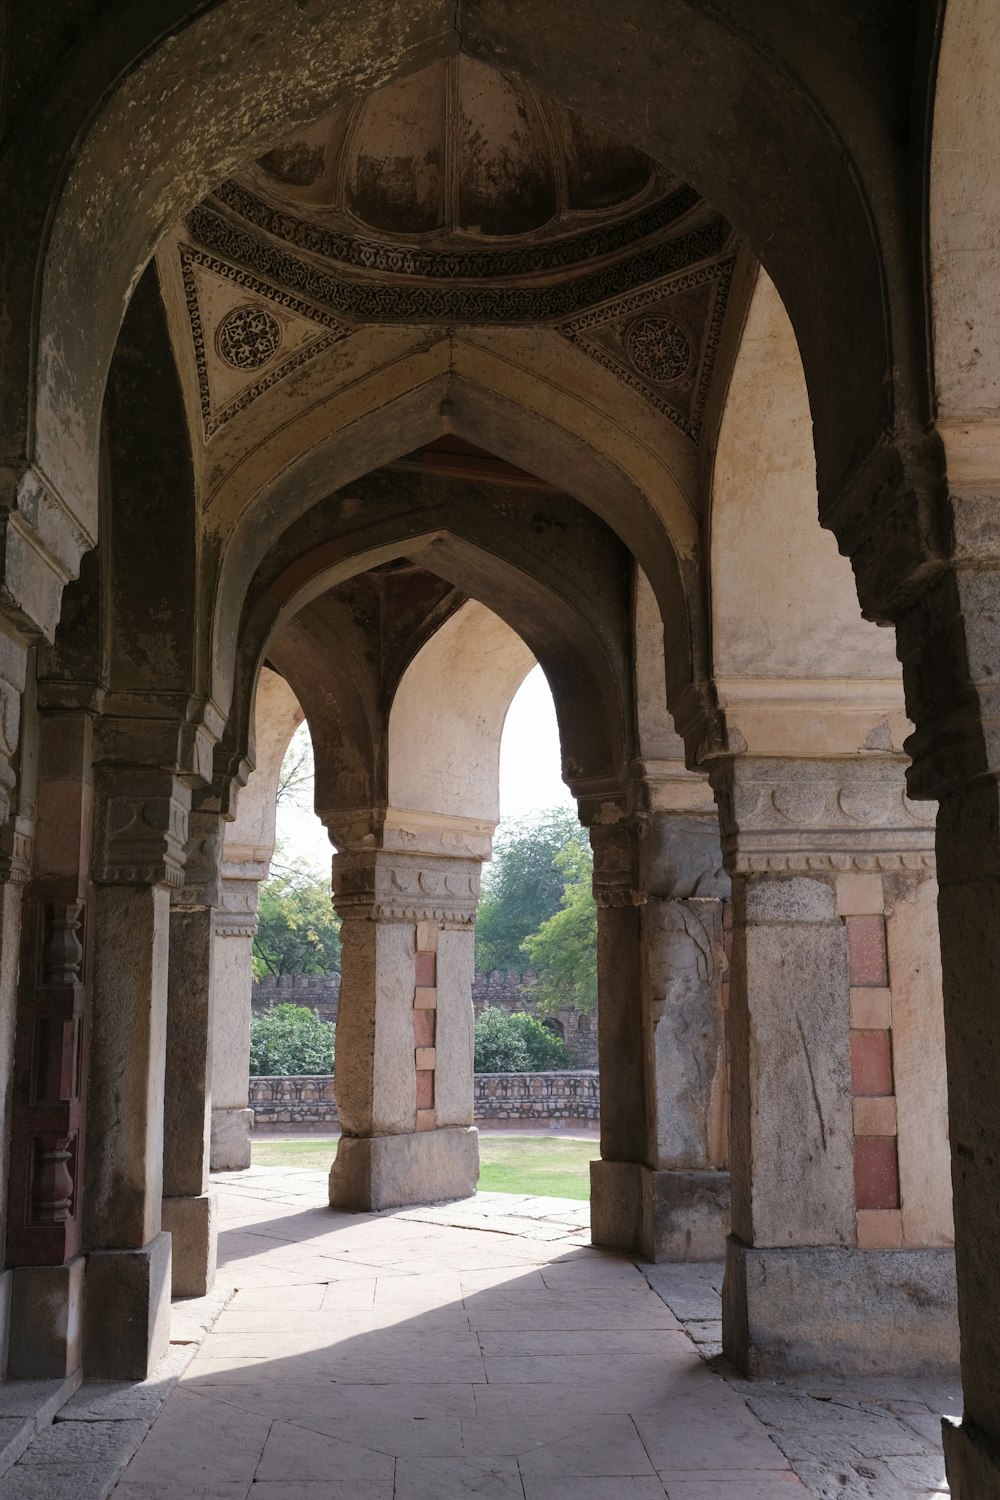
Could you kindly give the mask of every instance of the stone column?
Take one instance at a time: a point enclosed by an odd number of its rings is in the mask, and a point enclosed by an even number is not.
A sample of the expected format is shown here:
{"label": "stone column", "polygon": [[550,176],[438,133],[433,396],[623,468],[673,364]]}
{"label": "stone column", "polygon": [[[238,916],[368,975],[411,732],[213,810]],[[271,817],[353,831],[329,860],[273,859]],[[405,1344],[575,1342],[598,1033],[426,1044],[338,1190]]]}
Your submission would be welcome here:
{"label": "stone column", "polygon": [[597,906],[598,1036],[601,1097],[601,1159],[591,1163],[591,1229],[594,1243],[630,1250],[637,1248],[642,1234],[644,1181],[649,1135],[649,1057],[646,1045],[643,921],[646,883],[644,869],[646,824],[643,818],[624,814],[619,822],[593,824],[589,829],[594,858],[593,888]]}
{"label": "stone column", "polygon": [[84,1347],[85,1370],[95,1378],[143,1379],[167,1347],[171,1277],[171,1237],[160,1228],[163,1191],[163,1123],[171,887],[181,886],[191,796],[189,788],[169,771],[99,767],[96,786],[93,1010],[88,1108],[89,1144],[87,1170],[86,1237],[89,1246]]}
{"label": "stone column", "polygon": [[730,1224],[730,1183],[728,1167],[728,1092],[725,1003],[727,966],[724,937],[724,914],[731,888],[722,864],[718,818],[706,783],[681,775],[654,786],[654,812],[650,820],[649,895],[644,912],[648,1001],[649,1148],[643,1178],[642,1254],[651,1261],[722,1260]]}
{"label": "stone column", "polygon": [[[461,836],[446,838],[447,819],[441,818],[436,852],[360,847],[331,833],[340,850],[333,860],[334,901],[342,920],[342,977],[336,1043],[335,1087],[342,1134],[330,1176],[331,1206],[362,1211],[465,1197],[474,1193],[478,1172],[478,1133],[473,1126],[473,1014],[471,993],[474,953],[474,927],[482,857],[460,857],[444,850],[463,847]],[[414,843],[403,826],[385,831],[385,841]]]}
{"label": "stone column", "polygon": [[[9,1374],[18,1378],[61,1378],[75,1371],[81,1363],[85,1268],[82,1241],[88,990],[86,872],[89,868],[92,826],[92,718],[86,708],[41,713],[38,725],[38,775],[37,820],[33,851],[28,827],[17,817],[4,830],[9,843],[4,863],[11,876],[3,891],[4,945],[13,940],[3,962],[4,983],[17,982],[17,995],[6,1256],[12,1271]],[[23,889],[18,977],[15,903],[8,898]],[[35,868],[29,885],[22,886],[30,862]]]}
{"label": "stone column", "polygon": [[224,851],[219,905],[215,908],[212,953],[212,1041],[210,1166],[212,1171],[243,1170],[251,1165],[251,1139],[254,1117],[248,1102],[253,941],[256,932],[259,886],[268,869],[267,861],[232,859]]}
{"label": "stone column", "polygon": [[951,1250],[903,1242],[896,1104],[892,1064],[894,1001],[912,992],[922,953],[886,936],[910,888],[932,878],[932,822],[925,809],[906,802],[900,759],[874,756],[864,760],[724,759],[713,769],[727,865],[733,880],[734,925],[730,993],[732,1225],[726,1268],[723,1335],[727,1355],[747,1374],[774,1376],[793,1371],[927,1373],[947,1368],[955,1356],[954,1273]]}
{"label": "stone column", "polygon": [[214,1284],[217,1253],[216,1198],[209,1190],[209,1159],[212,1107],[211,1103],[214,952],[223,820],[218,813],[191,812],[183,884],[171,890],[165,1091],[162,1225],[172,1239],[172,1293],[174,1297],[204,1296]]}

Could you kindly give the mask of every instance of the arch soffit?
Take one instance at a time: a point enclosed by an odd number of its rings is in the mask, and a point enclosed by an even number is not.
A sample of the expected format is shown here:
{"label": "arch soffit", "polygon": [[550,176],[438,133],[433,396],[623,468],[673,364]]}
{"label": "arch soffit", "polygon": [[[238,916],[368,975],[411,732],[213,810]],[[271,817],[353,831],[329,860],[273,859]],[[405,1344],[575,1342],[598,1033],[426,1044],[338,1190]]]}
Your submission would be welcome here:
{"label": "arch soffit", "polygon": [[[881,629],[862,618],[850,562],[838,553],[834,537],[820,527],[808,397],[793,329],[773,283],[762,270],[754,288],[718,431],[709,508],[708,582],[711,592],[712,675],[730,733],[737,730],[750,749],[772,754],[781,745],[810,754],[899,749],[908,730],[893,631]],[[884,722],[880,742],[863,743]]]}
{"label": "arch soffit", "polygon": [[259,489],[227,536],[215,585],[213,620],[214,699],[223,707],[229,703],[239,621],[248,581],[283,531],[319,501],[371,471],[451,430],[562,488],[571,474],[573,497],[596,512],[640,559],[651,581],[671,639],[670,681],[675,696],[704,675],[701,622],[692,614],[689,600],[698,593],[697,531],[686,503],[673,512],[684,521],[683,551],[654,512],[651,496],[664,494],[670,477],[651,448],[636,444],[615,417],[618,440],[611,458],[592,447],[593,409],[571,398],[572,428],[555,420],[563,415],[548,387],[540,393],[550,398],[529,409],[463,375],[449,373],[444,343],[432,351],[437,360],[430,373],[424,360],[396,384],[392,398],[339,425],[343,412],[334,401],[323,407],[331,426],[324,431],[312,413],[313,444],[293,462],[273,464],[270,489]]}
{"label": "arch soffit", "polygon": [[624,654],[617,661],[608,646],[625,633],[604,627],[594,617],[592,597],[581,588],[574,599],[563,577],[561,589],[552,575],[543,580],[528,573],[516,563],[455,532],[413,530],[402,538],[389,536],[399,525],[372,529],[351,555],[332,563],[325,549],[316,556],[313,576],[297,571],[295,589],[282,599],[266,592],[246,617],[240,645],[240,670],[229,736],[239,744],[248,732],[241,703],[252,701],[252,683],[272,644],[310,601],[358,574],[403,556],[419,563],[483,605],[516,632],[545,670],[554,698],[567,777],[613,780],[622,776],[634,753],[631,664]]}
{"label": "arch soffit", "polygon": [[256,763],[238,797],[235,818],[226,824],[223,839],[223,853],[226,860],[267,865],[274,849],[276,801],[281,765],[294,733],[303,720],[303,708],[284,677],[264,667],[259,674],[255,690],[251,717],[252,731],[252,750]]}
{"label": "arch soffit", "polygon": [[1000,481],[1000,191],[1000,158],[995,148],[1000,119],[996,82],[1000,61],[1000,40],[995,7],[989,0],[949,0],[944,10],[935,86],[928,184],[928,238],[934,381],[938,428],[945,444],[949,481],[956,486]]}
{"label": "arch soffit", "polygon": [[[87,67],[66,68],[42,118],[32,118],[33,139],[19,138],[24,218],[38,238],[41,260],[22,255],[25,295],[9,299],[32,321],[7,363],[16,385],[34,356],[33,399],[18,409],[9,452],[29,451],[56,495],[75,497],[85,526],[93,526],[100,396],[115,337],[132,287],[164,229],[232,169],[343,99],[459,49],[514,72],[574,108],[593,111],[603,123],[667,164],[675,163],[758,246],[768,246],[767,261],[801,330],[809,381],[828,398],[814,403],[822,478],[836,486],[870,449],[891,415],[885,375],[892,367],[881,249],[856,166],[835,126],[837,100],[818,100],[768,41],[676,0],[643,0],[622,32],[614,69],[606,67],[606,13],[598,0],[581,0],[570,29],[558,0],[513,9],[493,0],[456,12],[441,0],[374,6],[334,0],[302,10],[271,0],[212,6],[191,17],[188,6],[160,0],[112,36],[111,26],[87,42]],[[885,124],[873,117],[868,159],[887,154]],[[55,185],[51,165],[69,158],[69,132],[76,135],[73,169]],[[754,97],[755,133],[746,129],[745,97]],[[97,111],[85,83],[105,95]],[[37,300],[29,294],[28,278],[41,285]],[[830,368],[854,379],[827,381]]]}

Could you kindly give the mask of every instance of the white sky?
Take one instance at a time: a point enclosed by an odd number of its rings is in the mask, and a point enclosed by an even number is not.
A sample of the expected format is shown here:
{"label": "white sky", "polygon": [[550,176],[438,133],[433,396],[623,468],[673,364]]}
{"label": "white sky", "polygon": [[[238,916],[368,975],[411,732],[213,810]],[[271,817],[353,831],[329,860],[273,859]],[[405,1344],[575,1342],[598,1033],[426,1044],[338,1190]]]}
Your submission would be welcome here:
{"label": "white sky", "polygon": [[[574,804],[560,774],[560,752],[554,704],[542,669],[536,666],[529,674],[511,703],[503,730],[500,760],[500,818],[518,818],[533,811]],[[290,856],[303,859],[320,871],[328,871],[332,850],[326,833],[309,804],[308,809],[280,805],[277,812],[277,836]],[[302,724],[293,742],[309,733],[306,725]]]}

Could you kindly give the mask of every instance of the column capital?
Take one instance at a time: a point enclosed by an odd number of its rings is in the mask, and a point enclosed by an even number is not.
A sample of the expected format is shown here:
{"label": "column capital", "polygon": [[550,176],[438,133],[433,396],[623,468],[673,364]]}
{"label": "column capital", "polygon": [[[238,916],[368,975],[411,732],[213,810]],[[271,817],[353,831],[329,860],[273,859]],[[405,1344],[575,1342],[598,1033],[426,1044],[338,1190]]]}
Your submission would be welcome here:
{"label": "column capital", "polygon": [[173,909],[201,909],[217,907],[221,901],[220,877],[224,820],[220,813],[192,810],[188,817],[188,835],[184,852],[183,883],[171,889],[171,905]]}
{"label": "column capital", "polygon": [[714,762],[711,777],[718,801],[724,863],[731,874],[783,873],[859,873],[933,869],[935,809],[931,804],[912,802],[906,795],[904,758],[874,756],[863,759],[786,759],[731,756]]}
{"label": "column capital", "polygon": [[101,884],[163,885],[177,888],[183,885],[185,850],[188,841],[191,792],[178,775],[165,770],[98,766],[95,779],[96,800],[93,879]]}
{"label": "column capital", "polygon": [[257,932],[259,887],[262,876],[257,874],[235,876],[224,863],[219,881],[218,899],[215,905],[215,932],[218,937],[253,937]]}
{"label": "column capital", "polygon": [[339,852],[333,858],[334,906],[343,919],[360,918],[384,922],[413,922],[431,920],[469,928],[475,924],[482,858],[438,856],[424,852],[406,852],[396,849],[358,849]]}
{"label": "column capital", "polygon": [[647,899],[645,864],[647,827],[646,819],[632,816],[617,822],[591,824],[589,833],[593,856],[593,891],[598,908],[635,907],[644,905]]}

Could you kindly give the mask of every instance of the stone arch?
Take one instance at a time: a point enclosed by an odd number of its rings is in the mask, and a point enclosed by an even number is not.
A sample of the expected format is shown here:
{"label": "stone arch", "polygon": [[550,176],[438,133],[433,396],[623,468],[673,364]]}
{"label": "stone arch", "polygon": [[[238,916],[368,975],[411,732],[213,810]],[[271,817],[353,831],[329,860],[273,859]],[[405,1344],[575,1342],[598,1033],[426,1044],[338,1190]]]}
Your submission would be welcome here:
{"label": "stone arch", "polygon": [[[589,600],[578,581],[560,576],[551,568],[529,569],[529,555],[513,545],[487,550],[481,538],[463,534],[459,524],[443,525],[402,517],[353,535],[347,556],[338,544],[315,547],[251,599],[240,642],[240,690],[229,732],[239,744],[247,734],[243,707],[262,661],[305,605],[349,578],[405,555],[489,608],[519,634],[546,671],[555,700],[566,776],[614,783],[624,775],[634,750],[628,659],[616,659]],[[366,784],[363,771],[357,785],[377,790],[375,769]]]}
{"label": "stone arch", "polygon": [[893,629],[880,629],[862,618],[849,560],[838,553],[835,538],[819,526],[816,474],[808,396],[793,328],[772,281],[761,270],[752,296],[721,419],[714,458],[708,518],[712,678],[729,727],[752,752],[779,754],[857,753],[859,749],[899,749],[908,730]]}
{"label": "stone arch", "polygon": [[[596,403],[573,393],[558,393],[552,380],[539,374],[517,400],[496,374],[498,363],[513,369],[512,361],[487,360],[479,352],[467,374],[462,354],[441,343],[429,368],[426,353],[415,360],[411,371],[393,370],[394,395],[341,427],[343,403],[332,399],[322,412],[310,411],[302,429],[310,431],[310,448],[296,461],[289,459],[287,431],[269,453],[257,450],[254,464],[226,481],[231,497],[213,496],[213,509],[226,515],[232,526],[224,543],[214,592],[214,700],[228,705],[232,688],[232,652],[248,579],[293,519],[360,475],[450,431],[564,488],[572,474],[572,494],[610,526],[635,556],[640,554],[672,642],[667,679],[668,699],[683,706],[698,731],[696,708],[705,678],[703,626],[691,601],[698,597],[698,537],[693,510],[671,468],[655,450],[648,431],[638,442],[615,411],[598,411],[611,456],[592,445]],[[252,472],[252,490],[239,493]]]}
{"label": "stone arch", "polygon": [[391,807],[430,815],[444,813],[483,824],[488,837],[499,818],[499,760],[502,729],[511,700],[535,662],[533,654],[511,627],[478,602],[469,599],[438,630],[412,660],[399,683],[391,705],[388,730],[388,800]]}
{"label": "stone arch", "polygon": [[[25,231],[11,255],[7,303],[14,313],[3,358],[13,388],[26,392],[9,413],[6,453],[30,455],[35,471],[23,484],[43,491],[52,512],[66,505],[84,531],[93,533],[98,417],[104,377],[128,298],[163,229],[238,163],[345,96],[456,50],[511,70],[575,108],[596,107],[601,122],[660,159],[677,164],[765,255],[799,330],[813,401],[822,484],[835,490],[877,441],[883,429],[920,405],[920,376],[907,367],[907,340],[891,336],[910,304],[906,262],[895,245],[891,120],[875,114],[877,91],[853,83],[860,21],[823,37],[832,65],[804,23],[783,14],[780,37],[762,17],[755,32],[675,0],[631,16],[612,69],[606,67],[605,15],[597,0],[587,0],[568,31],[556,0],[523,11],[479,5],[455,21],[453,8],[429,1],[417,16],[394,5],[358,7],[333,0],[304,12],[275,0],[212,7],[191,17],[184,6],[165,0],[156,9],[94,31],[69,60],[44,110],[33,112],[10,149],[20,168],[9,207]],[[863,144],[868,185],[852,153]],[[741,100],[754,98],[751,129]],[[883,224],[872,207],[885,201]]]}

